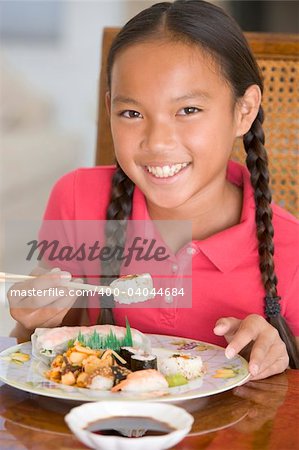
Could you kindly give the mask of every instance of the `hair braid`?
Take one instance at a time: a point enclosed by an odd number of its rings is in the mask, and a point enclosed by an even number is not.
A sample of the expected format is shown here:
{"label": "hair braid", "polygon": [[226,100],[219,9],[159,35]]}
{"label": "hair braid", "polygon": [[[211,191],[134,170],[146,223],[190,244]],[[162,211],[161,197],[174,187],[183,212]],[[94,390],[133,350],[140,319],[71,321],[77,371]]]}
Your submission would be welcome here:
{"label": "hair braid", "polygon": [[294,337],[289,328],[286,322],[280,313],[280,298],[277,294],[277,277],[275,273],[274,258],[274,246],[273,241],[274,231],[272,223],[271,194],[269,184],[268,158],[264,145],[264,134],[262,126],[264,115],[262,107],[260,107],[258,114],[250,129],[244,136],[243,140],[245,149],[247,154],[246,163],[251,175],[251,182],[254,189],[254,193],[256,208],[256,220],[258,244],[258,250],[260,262],[259,265],[263,284],[266,292],[265,301],[265,313],[269,321],[278,331],[287,348],[290,360],[290,367],[295,368],[299,368],[299,354]]}
{"label": "hair braid", "polygon": [[[131,213],[132,205],[132,198],[134,189],[134,185],[117,163],[117,168],[112,179],[112,187],[110,201],[106,215],[107,222],[105,228],[106,242],[106,246],[112,249],[117,245],[118,246],[125,247],[125,240],[127,221]],[[103,296],[101,299],[101,313],[97,323],[104,324],[114,324],[113,310],[114,302],[113,298],[110,296]],[[110,284],[114,277],[118,275],[120,271],[121,261],[114,259],[106,262],[102,262],[102,278],[104,284]]]}

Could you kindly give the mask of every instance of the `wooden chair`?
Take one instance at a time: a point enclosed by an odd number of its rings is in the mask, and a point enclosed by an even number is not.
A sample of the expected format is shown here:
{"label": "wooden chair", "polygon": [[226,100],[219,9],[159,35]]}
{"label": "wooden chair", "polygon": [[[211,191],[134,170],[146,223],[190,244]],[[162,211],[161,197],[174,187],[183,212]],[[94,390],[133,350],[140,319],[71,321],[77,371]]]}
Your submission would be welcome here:
{"label": "wooden chair", "polygon": [[[265,88],[263,100],[263,105],[266,117],[264,125],[271,177],[271,185],[274,201],[299,217],[299,207],[298,203],[299,183],[298,175],[299,151],[298,141],[299,137],[298,122],[299,92],[298,79],[299,41],[298,36],[293,35],[258,33],[245,33],[249,43],[256,57],[264,77]],[[105,107],[106,77],[106,63],[107,55],[113,39],[120,28],[105,28],[103,34],[101,76],[100,75],[99,98],[98,131],[97,139],[96,165],[114,164],[114,154],[109,122]],[[237,142],[236,147],[233,152],[232,158],[244,163],[245,155],[241,142]]]}

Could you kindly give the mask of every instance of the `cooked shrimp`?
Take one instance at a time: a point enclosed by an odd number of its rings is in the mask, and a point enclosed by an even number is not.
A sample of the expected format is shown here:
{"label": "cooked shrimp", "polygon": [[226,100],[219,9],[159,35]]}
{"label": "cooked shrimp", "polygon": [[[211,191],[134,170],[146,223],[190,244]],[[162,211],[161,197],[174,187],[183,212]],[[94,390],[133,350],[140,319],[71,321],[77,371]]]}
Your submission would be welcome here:
{"label": "cooked shrimp", "polygon": [[168,384],[164,376],[155,369],[148,369],[146,370],[142,370],[130,373],[125,380],[122,381],[111,389],[112,392],[120,391],[143,392],[150,391],[163,390],[168,388]]}

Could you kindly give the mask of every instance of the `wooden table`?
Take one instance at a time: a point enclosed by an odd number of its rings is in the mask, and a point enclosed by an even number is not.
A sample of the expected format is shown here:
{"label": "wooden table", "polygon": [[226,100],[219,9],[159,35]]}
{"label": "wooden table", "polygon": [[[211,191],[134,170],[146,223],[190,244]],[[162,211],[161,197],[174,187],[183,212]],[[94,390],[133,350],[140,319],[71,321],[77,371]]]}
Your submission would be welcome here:
{"label": "wooden table", "polygon": [[[195,421],[190,435],[175,447],[176,450],[198,450],[202,449],[215,450],[294,450],[299,449],[299,371],[289,370],[287,372],[258,382],[250,382],[245,385],[234,390],[201,399],[178,403],[194,415]],[[49,398],[24,392],[3,384],[0,387],[0,450],[21,450],[25,449],[44,450],[54,449],[73,450],[86,448],[71,433],[64,421],[65,414],[78,403]]]}

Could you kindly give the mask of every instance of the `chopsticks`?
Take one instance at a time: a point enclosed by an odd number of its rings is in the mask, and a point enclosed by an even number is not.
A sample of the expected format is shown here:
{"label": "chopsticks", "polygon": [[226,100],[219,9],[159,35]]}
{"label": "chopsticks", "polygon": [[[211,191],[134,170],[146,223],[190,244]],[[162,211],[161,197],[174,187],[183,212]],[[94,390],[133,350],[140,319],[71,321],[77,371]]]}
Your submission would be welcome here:
{"label": "chopsticks", "polygon": [[[87,284],[83,283],[73,282],[68,282],[69,286],[76,289],[89,290],[95,292],[108,293],[113,294],[115,288],[112,287],[108,285],[104,286]],[[10,281],[13,282],[17,282],[31,279],[38,278],[38,276],[23,275],[10,273],[0,272],[0,282]],[[125,291],[121,291],[121,293],[125,293]],[[118,291],[119,293],[119,288]]]}

